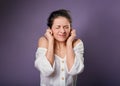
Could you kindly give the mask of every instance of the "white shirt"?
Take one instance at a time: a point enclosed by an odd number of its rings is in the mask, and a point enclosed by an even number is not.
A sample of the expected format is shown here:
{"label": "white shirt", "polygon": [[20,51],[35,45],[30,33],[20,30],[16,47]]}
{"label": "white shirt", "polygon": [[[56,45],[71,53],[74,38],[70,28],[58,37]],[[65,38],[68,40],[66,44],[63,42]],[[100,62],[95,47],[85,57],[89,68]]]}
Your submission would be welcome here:
{"label": "white shirt", "polygon": [[63,58],[65,59],[63,59],[55,54],[55,56],[54,54],[55,58],[53,66],[51,66],[51,65],[47,59],[45,55],[47,51],[47,50],[48,49],[39,47],[36,52],[35,66],[40,72],[40,86],[75,86],[77,77],[77,74],[83,71],[84,65],[84,60],[83,56],[84,50],[83,43],[81,40],[73,49],[75,53],[75,58],[74,63],[70,71],[69,72],[67,66],[66,61],[66,57]]}

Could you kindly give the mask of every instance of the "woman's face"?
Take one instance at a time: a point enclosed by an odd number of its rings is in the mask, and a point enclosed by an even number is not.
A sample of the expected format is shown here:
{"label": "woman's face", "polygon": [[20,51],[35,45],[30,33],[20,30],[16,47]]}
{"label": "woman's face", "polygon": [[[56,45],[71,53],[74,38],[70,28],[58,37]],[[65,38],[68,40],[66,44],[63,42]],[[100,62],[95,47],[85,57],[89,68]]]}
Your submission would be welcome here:
{"label": "woman's face", "polygon": [[61,42],[65,42],[68,37],[69,37],[71,29],[70,23],[67,18],[63,17],[59,17],[55,18],[53,22],[52,29],[53,35],[56,40]]}

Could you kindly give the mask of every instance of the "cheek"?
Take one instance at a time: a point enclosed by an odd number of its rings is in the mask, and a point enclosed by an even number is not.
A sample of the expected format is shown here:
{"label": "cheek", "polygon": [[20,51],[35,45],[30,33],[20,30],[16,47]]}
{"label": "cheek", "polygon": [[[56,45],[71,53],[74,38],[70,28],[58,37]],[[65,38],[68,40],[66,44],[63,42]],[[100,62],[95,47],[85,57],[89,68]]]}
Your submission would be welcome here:
{"label": "cheek", "polygon": [[52,33],[55,33],[55,31],[52,27],[51,31],[52,29]]}
{"label": "cheek", "polygon": [[67,34],[70,34],[71,30],[67,30],[67,32],[66,30]]}
{"label": "cheek", "polygon": [[55,36],[57,32],[57,31],[53,29],[52,32],[53,36]]}

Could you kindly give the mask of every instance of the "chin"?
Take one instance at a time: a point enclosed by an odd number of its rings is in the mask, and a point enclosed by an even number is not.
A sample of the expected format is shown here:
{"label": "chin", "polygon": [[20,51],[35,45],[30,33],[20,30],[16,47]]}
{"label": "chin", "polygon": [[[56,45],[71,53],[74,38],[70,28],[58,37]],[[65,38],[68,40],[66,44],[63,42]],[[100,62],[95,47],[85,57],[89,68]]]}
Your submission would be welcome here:
{"label": "chin", "polygon": [[66,42],[66,38],[64,39],[56,39],[57,41],[62,42]]}

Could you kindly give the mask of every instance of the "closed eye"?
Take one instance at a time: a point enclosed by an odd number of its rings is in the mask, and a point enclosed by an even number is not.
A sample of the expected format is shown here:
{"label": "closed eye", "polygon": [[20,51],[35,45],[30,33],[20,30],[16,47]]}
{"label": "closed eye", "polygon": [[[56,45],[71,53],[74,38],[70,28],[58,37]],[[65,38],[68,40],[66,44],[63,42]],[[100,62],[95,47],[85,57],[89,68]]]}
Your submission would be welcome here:
{"label": "closed eye", "polygon": [[61,26],[58,26],[54,28],[58,29],[61,28],[59,27]]}
{"label": "closed eye", "polygon": [[69,29],[69,27],[68,26],[64,26],[64,29]]}

